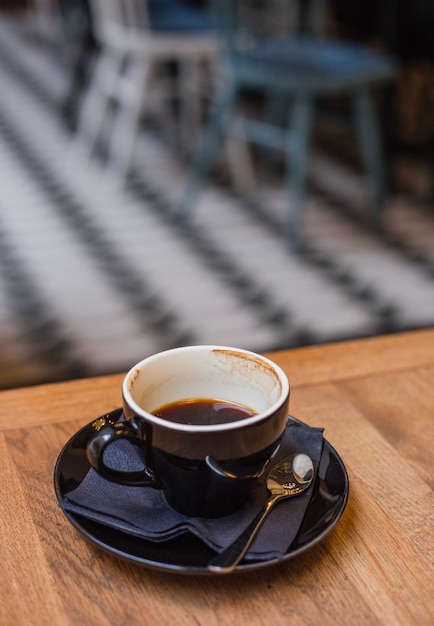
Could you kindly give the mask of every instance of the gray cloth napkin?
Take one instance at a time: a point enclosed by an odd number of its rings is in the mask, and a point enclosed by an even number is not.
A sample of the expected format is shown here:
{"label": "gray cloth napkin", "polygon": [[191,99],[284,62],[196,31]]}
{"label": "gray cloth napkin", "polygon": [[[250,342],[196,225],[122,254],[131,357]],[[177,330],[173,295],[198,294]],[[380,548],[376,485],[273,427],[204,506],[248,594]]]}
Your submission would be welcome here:
{"label": "gray cloth napkin", "polygon": [[[59,504],[64,510],[74,513],[137,537],[157,542],[168,540],[188,532],[198,537],[218,553],[228,546],[246,527],[266,501],[269,495],[265,485],[266,475],[259,480],[250,500],[239,511],[221,518],[211,519],[188,517],[177,512],[168,505],[162,491],[147,487],[134,487],[116,484],[101,477],[91,468],[81,484],[62,499]],[[271,513],[252,544],[245,558],[252,560],[269,560],[281,558],[285,554],[295,538],[302,522],[312,494],[313,485],[301,495],[279,502]],[[310,427],[289,420],[280,448],[273,461],[273,465],[285,456],[297,452],[306,453],[312,458],[316,474],[321,455],[323,443],[323,429]],[[137,447],[121,440],[112,444],[109,449],[111,458],[105,461],[119,469],[130,470],[139,469],[142,465]]]}

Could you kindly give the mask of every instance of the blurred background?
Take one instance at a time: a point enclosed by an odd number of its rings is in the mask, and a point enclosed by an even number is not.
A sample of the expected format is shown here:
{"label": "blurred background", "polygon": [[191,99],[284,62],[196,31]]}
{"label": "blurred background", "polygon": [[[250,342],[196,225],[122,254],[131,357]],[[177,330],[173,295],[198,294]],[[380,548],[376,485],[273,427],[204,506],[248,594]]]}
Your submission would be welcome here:
{"label": "blurred background", "polygon": [[[308,39],[298,39],[292,28],[299,11],[287,13],[291,0],[232,2],[237,6],[236,52],[227,47],[230,23],[225,21],[225,0],[134,0],[0,0],[0,389],[123,371],[139,360],[159,350],[191,343],[215,343],[267,351],[434,325],[434,0],[330,0],[319,16],[321,1],[299,2],[303,25],[316,25]],[[259,133],[264,142],[251,141],[249,121],[266,120]],[[288,119],[295,120],[295,142],[290,145]],[[339,122],[345,117],[355,121],[355,133]],[[229,129],[229,113],[241,121]],[[259,23],[263,39],[250,26]]]}

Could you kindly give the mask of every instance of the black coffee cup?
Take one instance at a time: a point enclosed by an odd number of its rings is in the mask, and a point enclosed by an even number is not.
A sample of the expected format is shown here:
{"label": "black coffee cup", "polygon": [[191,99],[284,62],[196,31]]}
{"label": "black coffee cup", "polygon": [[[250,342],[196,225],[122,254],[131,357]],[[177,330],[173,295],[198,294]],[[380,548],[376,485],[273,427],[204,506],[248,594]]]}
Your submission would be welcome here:
{"label": "black coffee cup", "polygon": [[[244,504],[256,482],[278,449],[287,423],[289,398],[289,382],[283,371],[269,359],[249,351],[228,347],[199,345],[179,348],[159,353],[143,360],[128,372],[123,382],[123,406],[125,420],[104,427],[91,438],[87,448],[88,459],[93,467],[106,479],[123,484],[163,489],[168,502],[174,509],[189,516],[218,517],[234,512]],[[144,467],[143,471],[125,472],[110,468],[104,461],[104,453],[107,447],[119,439],[126,439],[142,448]],[[190,403],[192,408],[185,411],[184,403]]]}

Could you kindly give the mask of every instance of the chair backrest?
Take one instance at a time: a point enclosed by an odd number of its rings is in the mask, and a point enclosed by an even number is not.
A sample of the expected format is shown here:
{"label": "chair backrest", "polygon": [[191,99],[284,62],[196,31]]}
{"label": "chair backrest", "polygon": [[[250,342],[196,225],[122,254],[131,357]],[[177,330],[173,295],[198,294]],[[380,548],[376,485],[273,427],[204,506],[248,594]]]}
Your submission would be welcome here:
{"label": "chair backrest", "polygon": [[146,29],[150,26],[148,8],[146,0],[90,0],[90,5],[94,27],[96,37],[102,42],[111,40],[114,36],[118,36],[121,31],[125,33],[134,28]]}
{"label": "chair backrest", "polygon": [[260,39],[280,37],[287,37],[298,33],[305,33],[319,38],[323,33],[325,17],[325,0],[212,0],[217,25],[220,35],[230,52],[243,52]]}

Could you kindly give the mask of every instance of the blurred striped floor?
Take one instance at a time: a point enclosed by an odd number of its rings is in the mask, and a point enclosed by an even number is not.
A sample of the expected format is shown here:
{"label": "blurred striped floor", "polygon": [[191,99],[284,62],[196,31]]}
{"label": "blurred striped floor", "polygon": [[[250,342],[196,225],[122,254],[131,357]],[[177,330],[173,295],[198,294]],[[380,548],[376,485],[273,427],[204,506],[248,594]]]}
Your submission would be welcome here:
{"label": "blurred striped floor", "polygon": [[204,188],[191,225],[180,229],[169,218],[170,209],[180,196],[186,177],[186,166],[154,132],[144,129],[137,151],[134,172],[125,190],[105,178],[100,165],[81,148],[74,147],[60,120],[59,107],[66,82],[50,51],[4,21],[0,21],[0,387],[122,371],[154,351],[188,343],[220,343],[262,351],[427,326],[434,324],[434,209],[429,203],[402,193],[391,196],[387,206],[387,230],[381,234],[374,232],[366,221],[364,182],[360,174],[315,151],[311,158],[309,195],[305,207],[306,251],[297,259],[286,254],[282,239],[286,193],[281,183],[261,187],[250,199],[214,182]]}

